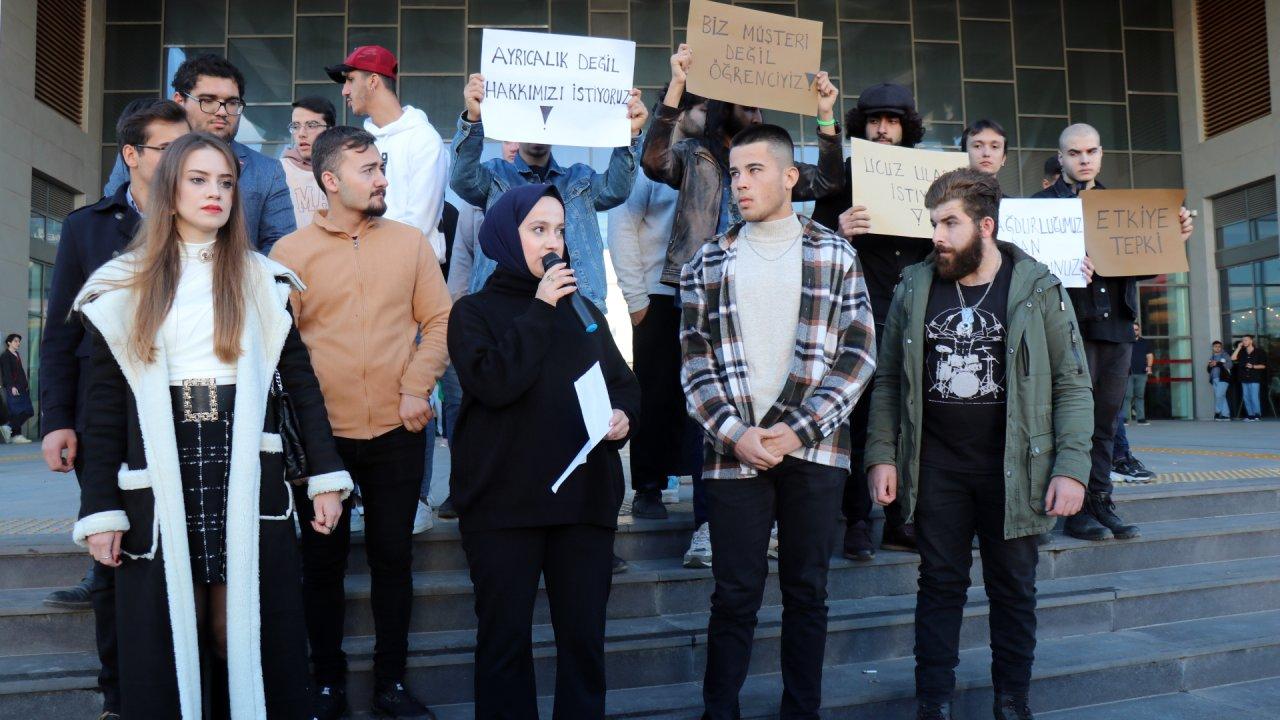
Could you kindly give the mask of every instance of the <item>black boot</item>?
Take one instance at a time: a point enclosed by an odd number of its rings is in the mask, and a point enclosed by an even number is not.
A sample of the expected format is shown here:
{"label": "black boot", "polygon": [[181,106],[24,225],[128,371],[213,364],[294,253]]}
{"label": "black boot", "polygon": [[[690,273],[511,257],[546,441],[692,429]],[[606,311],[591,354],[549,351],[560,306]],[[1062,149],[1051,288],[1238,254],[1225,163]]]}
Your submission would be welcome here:
{"label": "black boot", "polygon": [[669,515],[665,506],[662,502],[660,493],[656,491],[644,491],[635,493],[632,504],[632,516],[637,518],[659,520],[667,520]]}
{"label": "black boot", "polygon": [[1091,511],[1092,505],[1087,496],[1084,505],[1078,513],[1066,519],[1064,528],[1066,535],[1079,539],[1093,541],[1101,541],[1110,538],[1110,532],[1094,516]]}
{"label": "black boot", "polygon": [[76,586],[51,592],[42,602],[46,605],[52,607],[75,609],[89,609],[91,605],[91,593],[103,583],[97,578],[96,567],[96,562],[91,562],[89,570],[83,579]]}
{"label": "black boot", "polygon": [[860,562],[866,562],[874,559],[875,553],[870,537],[868,525],[865,521],[857,521],[847,526],[843,544],[843,556],[848,559]]}
{"label": "black boot", "polygon": [[1086,501],[1086,506],[1099,523],[1108,528],[1116,539],[1129,539],[1138,537],[1140,531],[1136,525],[1126,524],[1115,512],[1115,505],[1110,492],[1090,492]]}
{"label": "black boot", "polygon": [[951,704],[947,702],[940,703],[926,700],[917,700],[916,720],[952,720],[951,709]]}
{"label": "black boot", "polygon": [[882,548],[918,553],[914,523],[908,523],[897,526],[892,526],[886,523],[883,533],[881,544]]}
{"label": "black boot", "polygon": [[996,692],[994,707],[994,720],[1034,720],[1028,704],[1028,696],[1025,692],[1021,694]]}

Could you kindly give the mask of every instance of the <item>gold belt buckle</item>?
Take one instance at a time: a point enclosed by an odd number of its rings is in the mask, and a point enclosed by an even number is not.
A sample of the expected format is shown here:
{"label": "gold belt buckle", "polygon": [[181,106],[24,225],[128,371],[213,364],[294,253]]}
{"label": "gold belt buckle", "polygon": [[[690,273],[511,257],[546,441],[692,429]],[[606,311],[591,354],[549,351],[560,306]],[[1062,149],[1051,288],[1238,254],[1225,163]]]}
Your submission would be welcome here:
{"label": "gold belt buckle", "polygon": [[[213,422],[219,419],[219,411],[215,378],[196,378],[182,380],[182,400],[185,422]],[[195,393],[193,388],[205,388],[205,392]]]}

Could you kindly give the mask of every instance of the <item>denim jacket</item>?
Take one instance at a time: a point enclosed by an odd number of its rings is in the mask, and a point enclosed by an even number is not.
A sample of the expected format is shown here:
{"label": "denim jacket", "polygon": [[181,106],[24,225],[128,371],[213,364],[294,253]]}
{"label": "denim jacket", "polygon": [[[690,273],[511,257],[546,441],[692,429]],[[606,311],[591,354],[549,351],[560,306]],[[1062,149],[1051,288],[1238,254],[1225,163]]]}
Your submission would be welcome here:
{"label": "denim jacket", "polygon": [[[566,225],[566,245],[570,265],[574,267],[580,291],[603,311],[608,290],[603,257],[604,246],[596,215],[597,211],[605,211],[626,202],[635,179],[641,137],[635,137],[628,146],[615,148],[607,170],[602,175],[586,164],[578,163],[564,169],[551,157],[547,181],[558,189],[565,203]],[[451,143],[454,155],[449,186],[466,202],[486,210],[510,187],[540,182],[537,175],[518,154],[512,163],[498,158],[480,162],[484,136],[482,122],[470,123],[463,114],[459,118],[457,131]],[[468,289],[469,293],[479,292],[497,265],[476,247]]]}

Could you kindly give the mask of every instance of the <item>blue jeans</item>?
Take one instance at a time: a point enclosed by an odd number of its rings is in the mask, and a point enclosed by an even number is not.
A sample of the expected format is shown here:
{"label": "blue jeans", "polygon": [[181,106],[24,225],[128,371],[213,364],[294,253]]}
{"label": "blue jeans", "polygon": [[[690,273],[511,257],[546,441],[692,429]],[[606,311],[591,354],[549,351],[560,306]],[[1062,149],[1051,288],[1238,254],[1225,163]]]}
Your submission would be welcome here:
{"label": "blue jeans", "polygon": [[[425,464],[420,496],[424,499],[430,498],[429,504],[435,506],[442,504],[447,497],[447,476],[433,486],[433,462],[437,431],[437,422],[433,418],[424,431],[426,445],[424,458]],[[446,439],[452,438],[460,407],[462,393],[457,375],[452,365],[449,365],[439,382],[442,394],[442,413],[441,421]]]}
{"label": "blue jeans", "polygon": [[1247,382],[1241,384],[1246,417],[1252,417],[1256,418],[1261,416],[1260,393],[1260,383],[1254,382]]}
{"label": "blue jeans", "polygon": [[1130,457],[1130,447],[1127,437],[1127,433],[1125,425],[1125,418],[1126,408],[1122,407],[1116,418],[1116,427],[1113,442],[1113,449],[1112,453],[1113,463],[1126,458]]}
{"label": "blue jeans", "polygon": [[1230,383],[1222,380],[1212,381],[1215,401],[1215,414],[1221,417],[1230,418],[1232,414],[1228,402],[1227,395]]}

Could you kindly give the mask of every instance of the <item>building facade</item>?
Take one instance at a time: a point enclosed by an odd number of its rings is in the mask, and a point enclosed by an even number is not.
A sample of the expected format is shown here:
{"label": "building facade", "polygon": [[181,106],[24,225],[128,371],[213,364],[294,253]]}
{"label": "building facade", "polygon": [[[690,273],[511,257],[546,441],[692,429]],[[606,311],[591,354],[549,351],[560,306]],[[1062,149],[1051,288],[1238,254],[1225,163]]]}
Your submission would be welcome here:
{"label": "building facade", "polygon": [[[1203,370],[1211,340],[1253,331],[1280,361],[1280,242],[1276,236],[1276,169],[1280,164],[1276,114],[1269,111],[1240,125],[1205,116],[1202,81],[1201,45],[1215,30],[1243,37],[1204,0],[797,0],[735,4],[823,21],[823,65],[842,92],[842,110],[853,106],[862,87],[886,80],[912,87],[927,127],[926,145],[954,149],[966,121],[995,118],[1010,132],[1010,157],[999,177],[1008,194],[1026,196],[1040,189],[1043,162],[1055,153],[1058,134],[1070,122],[1088,122],[1099,129],[1106,151],[1101,178],[1108,187],[1187,187],[1187,205],[1198,213],[1189,272],[1142,283],[1142,320],[1159,364],[1147,397],[1150,417],[1211,417],[1212,399]],[[32,48],[38,9],[84,12],[85,113],[77,127],[31,95],[30,60],[5,63],[5,85],[15,99],[1,112],[34,136],[0,141],[0,150],[29,159],[14,165],[0,208],[0,224],[10,231],[0,241],[0,327],[38,330],[59,211],[50,201],[71,197],[76,205],[95,200],[116,153],[113,120],[132,98],[173,94],[169,82],[182,59],[199,52],[223,53],[246,73],[248,102],[238,139],[271,155],[279,155],[288,139],[289,103],[298,96],[323,95],[341,107],[340,89],[323,71],[357,45],[377,43],[398,53],[402,100],[425,110],[446,140],[452,136],[467,73],[478,71],[482,27],[629,38],[637,43],[636,82],[652,103],[669,75],[668,57],[683,37],[689,3],[670,0],[360,0],[7,0],[3,5],[5,56]],[[1267,97],[1280,91],[1276,68],[1266,68],[1267,48],[1280,48],[1280,3],[1244,0],[1230,5],[1256,5],[1248,42],[1261,45]],[[766,112],[766,120],[785,125],[812,155],[814,124],[799,116]],[[608,152],[557,147],[557,160],[606,164]],[[28,217],[28,232],[18,240],[22,216]]]}

